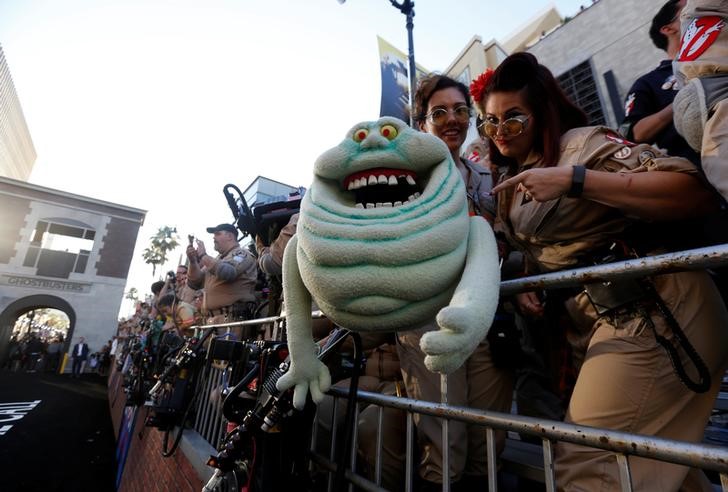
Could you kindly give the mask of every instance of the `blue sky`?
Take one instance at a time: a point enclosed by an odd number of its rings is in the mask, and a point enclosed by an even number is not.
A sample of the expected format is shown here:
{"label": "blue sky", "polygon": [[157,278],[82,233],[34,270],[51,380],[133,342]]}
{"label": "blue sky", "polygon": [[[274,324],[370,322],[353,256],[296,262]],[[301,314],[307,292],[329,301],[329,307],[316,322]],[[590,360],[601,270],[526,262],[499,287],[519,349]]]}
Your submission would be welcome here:
{"label": "blue sky", "polygon": [[[0,39],[38,155],[30,182],[150,211],[140,234],[128,283],[144,293],[155,278],[140,257],[150,235],[161,225],[176,226],[183,239],[189,233],[209,239],[203,228],[232,219],[220,190],[228,182],[244,188],[259,174],[296,186],[310,184],[312,164],[319,154],[338,143],[353,123],[378,117],[380,91],[377,34],[406,52],[405,17],[386,0],[304,0],[273,1],[227,0],[0,0]],[[415,57],[419,64],[431,70],[443,71],[475,34],[485,40],[506,38],[536,14],[554,4],[563,16],[572,15],[591,0],[511,0],[505,3],[487,0],[416,0],[414,26]],[[175,265],[182,250],[172,257]]]}

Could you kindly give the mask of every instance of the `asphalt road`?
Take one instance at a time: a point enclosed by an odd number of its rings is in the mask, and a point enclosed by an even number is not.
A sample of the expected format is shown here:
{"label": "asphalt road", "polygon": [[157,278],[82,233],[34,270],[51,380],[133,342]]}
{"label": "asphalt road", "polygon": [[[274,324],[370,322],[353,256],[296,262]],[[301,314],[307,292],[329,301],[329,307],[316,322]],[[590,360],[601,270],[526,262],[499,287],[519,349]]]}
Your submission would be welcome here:
{"label": "asphalt road", "polygon": [[13,373],[3,369],[0,373],[0,488],[3,492],[56,492],[114,491],[115,457],[115,445],[107,397],[105,379],[95,375],[85,375],[78,380],[66,375],[28,373]]}

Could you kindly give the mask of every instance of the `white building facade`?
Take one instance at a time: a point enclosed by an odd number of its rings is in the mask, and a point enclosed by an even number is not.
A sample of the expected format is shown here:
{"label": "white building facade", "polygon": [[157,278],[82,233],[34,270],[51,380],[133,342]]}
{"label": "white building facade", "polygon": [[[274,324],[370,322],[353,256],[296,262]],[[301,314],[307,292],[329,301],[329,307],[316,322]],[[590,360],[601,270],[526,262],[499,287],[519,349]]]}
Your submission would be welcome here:
{"label": "white building facade", "polygon": [[143,223],[146,211],[47,188],[7,178],[0,177],[0,359],[4,358],[15,320],[32,309],[53,308],[62,311],[68,316],[70,323],[65,349],[69,350],[79,337],[84,336],[92,352],[97,351],[116,333],[118,314],[139,228]]}

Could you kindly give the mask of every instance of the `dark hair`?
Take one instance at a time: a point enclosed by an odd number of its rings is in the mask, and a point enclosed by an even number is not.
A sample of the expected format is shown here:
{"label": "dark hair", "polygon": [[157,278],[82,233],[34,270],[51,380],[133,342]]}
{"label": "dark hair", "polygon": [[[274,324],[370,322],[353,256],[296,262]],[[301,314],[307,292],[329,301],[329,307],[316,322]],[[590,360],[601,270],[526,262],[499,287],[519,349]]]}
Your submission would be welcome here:
{"label": "dark hair", "polygon": [[163,287],[164,287],[165,282],[163,281],[158,281],[151,284],[151,292],[156,295],[158,295]]}
{"label": "dark hair", "polygon": [[663,5],[653,19],[649,30],[649,34],[655,46],[663,51],[667,51],[668,39],[664,34],[660,32],[661,29],[672,22],[678,12],[678,6],[679,0],[670,0]]}
{"label": "dark hair", "polygon": [[173,305],[175,301],[175,295],[173,294],[166,294],[166,295],[160,298],[157,302],[157,307],[158,309],[165,306],[173,306]]}
{"label": "dark hair", "polygon": [[176,267],[178,268],[184,268],[185,272],[187,272],[189,270],[187,265],[181,264]]}
{"label": "dark hair", "polygon": [[469,96],[469,91],[466,85],[445,75],[434,73],[430,73],[420,79],[413,99],[414,109],[414,121],[421,124],[426,118],[428,105],[431,97],[437,91],[453,87],[457,89],[462,93],[468,107],[471,108],[471,100]]}
{"label": "dark hair", "polygon": [[[531,122],[538,133],[534,143],[534,149],[541,154],[546,165],[554,165],[560,157],[560,139],[565,132],[571,129],[587,125],[588,119],[584,112],[568,99],[548,68],[538,63],[536,57],[529,53],[521,52],[509,56],[496,68],[485,90],[485,101],[492,92],[511,92],[524,91],[525,100],[532,112]],[[516,163],[501,154],[491,139],[488,139],[490,157],[493,163],[499,166],[507,165],[513,167]]]}

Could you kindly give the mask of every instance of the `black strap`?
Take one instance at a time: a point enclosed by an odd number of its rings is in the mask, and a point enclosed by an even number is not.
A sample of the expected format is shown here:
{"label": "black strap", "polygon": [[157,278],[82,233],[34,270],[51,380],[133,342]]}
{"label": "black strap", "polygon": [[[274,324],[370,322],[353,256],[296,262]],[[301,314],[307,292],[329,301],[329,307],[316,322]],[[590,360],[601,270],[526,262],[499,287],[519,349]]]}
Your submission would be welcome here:
{"label": "black strap", "polygon": [[571,187],[567,194],[567,197],[572,198],[578,198],[582,195],[583,191],[586,171],[586,168],[582,165],[574,165],[573,168],[573,173]]}
{"label": "black strap", "polygon": [[657,306],[661,314],[674,334],[675,338],[697,370],[699,379],[697,382],[692,380],[687,373],[681,362],[677,349],[667,338],[657,333],[653,323],[652,325],[657,342],[664,348],[680,381],[689,389],[697,393],[705,393],[711,388],[711,378],[710,373],[705,363],[690,342],[670,310],[666,305],[650,280],[644,282],[645,290]]}

